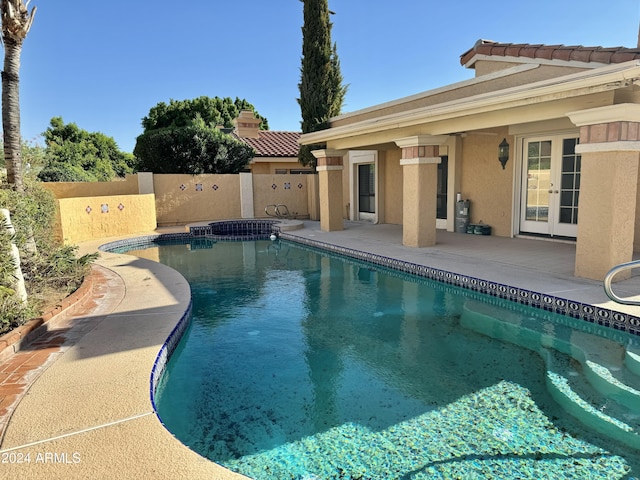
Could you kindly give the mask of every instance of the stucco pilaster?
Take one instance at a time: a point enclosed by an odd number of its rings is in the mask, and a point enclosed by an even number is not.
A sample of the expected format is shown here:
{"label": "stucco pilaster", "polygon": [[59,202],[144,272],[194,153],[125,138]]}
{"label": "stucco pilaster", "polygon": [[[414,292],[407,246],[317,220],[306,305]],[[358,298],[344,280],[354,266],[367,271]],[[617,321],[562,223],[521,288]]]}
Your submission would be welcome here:
{"label": "stucco pilaster", "polygon": [[138,188],[138,194],[151,194],[155,193],[154,188],[154,184],[153,173],[149,172],[137,172]]}
{"label": "stucco pilaster", "polygon": [[[575,275],[600,281],[613,266],[633,260],[635,229],[638,214],[637,201],[640,158],[640,105],[623,104],[570,113],[570,118],[580,129],[580,142],[575,151],[581,154],[581,176],[578,229],[576,249]],[[615,280],[625,279],[625,274],[621,273]]]}
{"label": "stucco pilaster", "polygon": [[439,156],[439,145],[446,142],[447,136],[437,136],[422,135],[395,140],[395,142],[402,150],[402,157],[400,163],[403,168],[403,245],[417,247],[428,247],[436,244],[437,183],[437,166],[441,160]]}
{"label": "stucco pilaster", "polygon": [[339,150],[326,149],[324,150],[316,150],[312,152],[317,160],[317,164],[316,168],[318,175],[320,206],[320,225],[322,231],[336,231],[344,229],[343,214],[343,194],[342,181],[343,157],[346,152]]}
{"label": "stucco pilaster", "polygon": [[241,218],[255,218],[254,205],[254,199],[253,195],[254,191],[253,186],[253,174],[241,172],[239,175],[240,183],[240,196]]}

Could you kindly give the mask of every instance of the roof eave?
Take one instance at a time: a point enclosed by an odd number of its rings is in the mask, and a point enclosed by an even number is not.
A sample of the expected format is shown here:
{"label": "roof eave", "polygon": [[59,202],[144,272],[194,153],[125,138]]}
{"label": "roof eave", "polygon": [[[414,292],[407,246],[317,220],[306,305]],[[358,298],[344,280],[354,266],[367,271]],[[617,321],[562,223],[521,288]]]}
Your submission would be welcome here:
{"label": "roof eave", "polygon": [[430,106],[415,109],[311,133],[303,134],[298,141],[303,145],[327,142],[353,136],[375,133],[422,123],[429,123],[500,110],[555,99],[613,90],[625,87],[634,82],[640,83],[640,61],[635,60],[629,62],[606,66],[601,68],[495,91]]}
{"label": "roof eave", "polygon": [[571,60],[550,59],[507,56],[501,56],[478,54],[473,56],[470,60],[463,65],[466,68],[471,69],[475,68],[475,64],[479,61],[485,61],[524,64],[545,65],[564,67],[572,67],[586,69],[602,68],[611,64],[607,63],[589,62]]}

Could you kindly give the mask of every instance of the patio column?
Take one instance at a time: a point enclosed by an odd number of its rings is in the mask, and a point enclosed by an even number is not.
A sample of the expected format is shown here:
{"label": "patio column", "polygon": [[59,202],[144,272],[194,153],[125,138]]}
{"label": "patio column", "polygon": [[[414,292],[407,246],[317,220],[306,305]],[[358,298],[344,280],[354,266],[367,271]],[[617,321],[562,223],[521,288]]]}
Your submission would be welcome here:
{"label": "patio column", "polygon": [[[575,151],[581,154],[581,176],[575,270],[576,276],[600,281],[613,266],[633,260],[634,236],[637,214],[638,177],[640,158],[640,104],[619,104],[575,112],[568,114],[574,124],[580,127],[580,142]],[[615,280],[624,280],[625,274],[621,273]]]}
{"label": "patio column", "polygon": [[396,145],[402,149],[402,157],[400,162],[403,172],[403,245],[414,247],[428,247],[436,244],[437,184],[437,166],[441,161],[439,154],[439,146],[447,141],[447,136],[420,135],[401,139],[395,141]]}
{"label": "patio column", "polygon": [[343,155],[347,152],[339,150],[325,149],[311,151],[317,160],[317,164],[316,169],[318,173],[320,206],[320,222],[321,230],[326,232],[343,230],[344,226],[343,221],[343,189],[342,185]]}

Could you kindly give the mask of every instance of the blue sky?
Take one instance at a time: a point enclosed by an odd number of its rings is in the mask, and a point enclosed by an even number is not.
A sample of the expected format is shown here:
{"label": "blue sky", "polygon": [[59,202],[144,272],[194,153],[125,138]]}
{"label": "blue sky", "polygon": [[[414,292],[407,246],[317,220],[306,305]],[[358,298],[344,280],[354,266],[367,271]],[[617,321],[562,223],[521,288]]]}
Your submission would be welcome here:
{"label": "blue sky", "polygon": [[[123,151],[133,151],[136,137],[142,132],[140,121],[159,101],[192,99],[199,96],[245,98],[269,121],[271,130],[300,130],[300,111],[297,103],[301,53],[302,3],[298,0],[191,1],[71,0],[31,0],[38,9],[33,26],[23,46],[20,95],[23,139],[35,141],[55,115],[88,131],[98,131],[114,138]],[[455,0],[437,2],[426,0],[329,0],[333,23],[332,38],[337,44],[343,76],[349,87],[343,111],[348,112],[473,77],[473,71],[462,68],[458,58],[481,38],[506,43],[522,43],[633,47],[637,46],[640,3],[636,0],[542,0],[531,2],[496,0],[490,2]]]}

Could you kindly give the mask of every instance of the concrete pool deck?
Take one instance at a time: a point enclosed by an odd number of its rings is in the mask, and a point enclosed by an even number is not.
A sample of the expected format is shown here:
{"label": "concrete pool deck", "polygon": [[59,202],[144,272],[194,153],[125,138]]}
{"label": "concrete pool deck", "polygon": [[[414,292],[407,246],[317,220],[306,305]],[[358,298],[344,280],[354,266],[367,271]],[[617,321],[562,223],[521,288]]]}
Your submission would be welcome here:
{"label": "concrete pool deck", "polygon": [[[150,373],[159,350],[177,322],[182,318],[190,303],[190,289],[183,277],[170,268],[142,258],[103,252],[97,262],[93,299],[50,327],[50,331],[0,365],[0,401],[7,385],[20,386],[22,394],[4,426],[0,423],[0,478],[46,478],[168,478],[221,479],[242,478],[199,456],[184,446],[163,427],[153,411],[149,393]],[[572,277],[575,245],[526,239],[511,239],[439,232],[437,247],[416,249],[402,246],[402,231],[400,226],[346,223],[343,231],[327,233],[320,230],[318,222],[305,222],[305,227],[289,234],[469,275],[635,314],[640,313],[640,307],[615,306],[604,294],[602,283]],[[616,291],[623,295],[640,293],[640,281],[635,277],[615,285]],[[99,246],[114,239],[105,239],[81,245],[81,253],[96,251]],[[177,228],[161,229],[157,233],[184,231]]]}

